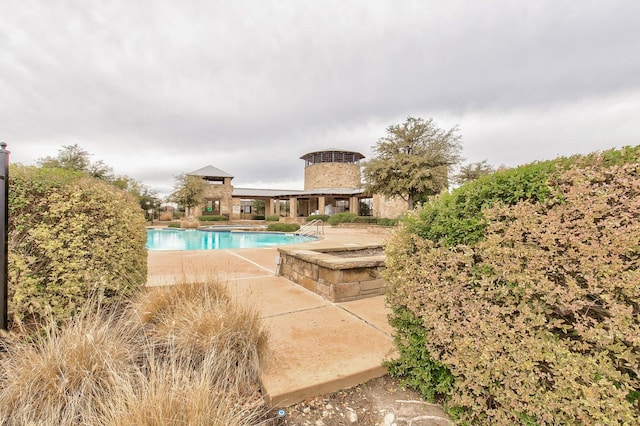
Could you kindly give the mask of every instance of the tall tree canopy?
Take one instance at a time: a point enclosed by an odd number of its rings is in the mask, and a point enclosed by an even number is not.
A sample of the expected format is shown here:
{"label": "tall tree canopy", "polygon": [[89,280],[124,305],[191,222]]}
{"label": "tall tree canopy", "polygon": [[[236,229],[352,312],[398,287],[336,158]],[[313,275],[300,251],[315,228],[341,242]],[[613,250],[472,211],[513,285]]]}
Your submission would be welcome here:
{"label": "tall tree canopy", "polygon": [[495,168],[488,164],[486,160],[481,161],[483,162],[471,163],[461,166],[458,172],[454,177],[455,183],[459,185],[475,180],[484,175],[490,174],[495,172]]}
{"label": "tall tree canopy", "polygon": [[183,206],[188,210],[200,204],[204,204],[204,196],[205,192],[208,187],[208,183],[200,177],[182,174],[175,177],[174,191],[169,196],[169,200],[177,203]]}
{"label": "tall tree canopy", "polygon": [[92,154],[77,144],[64,146],[58,150],[58,155],[54,157],[50,156],[44,157],[37,160],[37,164],[41,167],[46,168],[56,168],[76,171],[84,173],[112,184],[116,187],[132,194],[138,201],[142,209],[146,211],[149,205],[159,205],[160,201],[157,195],[156,191],[151,190],[145,185],[126,175],[115,176],[112,167],[108,165],[101,160],[91,161]]}
{"label": "tall tree canopy", "polygon": [[72,170],[82,172],[103,180],[110,181],[114,178],[113,173],[113,169],[101,160],[93,162],[90,160],[91,154],[77,144],[64,146],[58,151],[57,157],[48,156],[38,160],[38,164],[42,167],[51,168],[58,168]]}
{"label": "tall tree canopy", "polygon": [[388,196],[397,196],[407,201],[409,210],[413,208],[416,202],[425,201],[428,197],[439,193],[448,187],[450,168],[460,161],[461,144],[457,126],[446,131],[441,129],[430,119],[426,120],[409,116],[403,124],[390,126],[386,129],[387,135],[379,140],[373,148],[374,157],[365,163],[363,171],[367,192],[378,193]]}

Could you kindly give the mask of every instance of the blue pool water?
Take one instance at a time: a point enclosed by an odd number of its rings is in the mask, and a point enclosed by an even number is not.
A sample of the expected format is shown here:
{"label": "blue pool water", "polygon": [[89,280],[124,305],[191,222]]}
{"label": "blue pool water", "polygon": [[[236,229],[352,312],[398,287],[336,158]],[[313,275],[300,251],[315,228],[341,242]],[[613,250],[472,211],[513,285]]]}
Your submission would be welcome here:
{"label": "blue pool water", "polygon": [[250,248],[276,246],[311,241],[314,237],[303,237],[289,234],[262,232],[240,232],[218,231],[186,230],[162,229],[149,229],[147,233],[147,242],[146,247],[150,250],[206,250],[240,248]]}

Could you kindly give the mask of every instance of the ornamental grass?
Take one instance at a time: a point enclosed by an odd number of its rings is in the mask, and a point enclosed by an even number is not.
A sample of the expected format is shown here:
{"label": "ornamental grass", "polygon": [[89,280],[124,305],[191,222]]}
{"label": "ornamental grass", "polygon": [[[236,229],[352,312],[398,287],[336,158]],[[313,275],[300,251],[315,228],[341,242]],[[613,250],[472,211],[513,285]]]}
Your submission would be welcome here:
{"label": "ornamental grass", "polygon": [[259,388],[260,365],[265,353],[266,334],[254,309],[234,303],[221,284],[210,282],[145,289],[132,303],[105,312],[95,302],[59,328],[53,323],[41,328],[40,333],[27,335],[13,332],[3,336],[0,357],[0,424],[7,425],[85,424],[90,425],[252,425],[268,423],[268,408],[264,405]]}

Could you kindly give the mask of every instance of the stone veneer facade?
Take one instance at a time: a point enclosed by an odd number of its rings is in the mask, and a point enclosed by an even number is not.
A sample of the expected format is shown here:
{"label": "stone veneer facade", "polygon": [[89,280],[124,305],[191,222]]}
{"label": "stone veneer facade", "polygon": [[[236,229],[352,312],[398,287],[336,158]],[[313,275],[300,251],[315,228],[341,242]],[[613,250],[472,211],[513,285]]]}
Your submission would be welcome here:
{"label": "stone veneer facade", "polygon": [[386,294],[387,288],[387,282],[381,278],[381,274],[385,267],[385,255],[363,257],[343,258],[331,255],[332,252],[351,250],[361,250],[369,248],[378,248],[382,246],[357,246],[359,247],[347,248],[343,247],[318,250],[295,249],[286,247],[279,248],[280,260],[278,275],[283,276],[311,291],[315,292],[333,303],[352,301]]}
{"label": "stone veneer facade", "polygon": [[310,164],[305,167],[304,190],[309,190],[329,188],[361,188],[360,164],[356,164],[333,162],[322,163]]}

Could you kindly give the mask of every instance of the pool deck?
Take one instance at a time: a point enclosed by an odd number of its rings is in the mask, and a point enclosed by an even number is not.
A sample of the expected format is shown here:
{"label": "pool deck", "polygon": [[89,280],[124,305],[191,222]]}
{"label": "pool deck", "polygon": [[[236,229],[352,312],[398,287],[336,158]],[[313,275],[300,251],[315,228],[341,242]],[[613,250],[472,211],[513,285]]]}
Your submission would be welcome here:
{"label": "pool deck", "polygon": [[[226,284],[237,300],[257,306],[269,334],[269,356],[262,375],[262,386],[266,401],[274,407],[285,407],[312,397],[354,386],[385,374],[386,370],[381,363],[395,355],[391,329],[387,321],[388,310],[383,296],[342,303],[332,303],[283,277],[275,276],[276,268],[277,248],[256,248],[201,251],[150,251],[148,259],[148,286],[169,285],[177,282],[196,281],[214,277]],[[332,247],[354,247],[385,243],[390,237],[385,228],[346,228],[325,226],[325,235],[321,240],[295,245],[313,249]]]}

